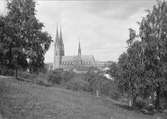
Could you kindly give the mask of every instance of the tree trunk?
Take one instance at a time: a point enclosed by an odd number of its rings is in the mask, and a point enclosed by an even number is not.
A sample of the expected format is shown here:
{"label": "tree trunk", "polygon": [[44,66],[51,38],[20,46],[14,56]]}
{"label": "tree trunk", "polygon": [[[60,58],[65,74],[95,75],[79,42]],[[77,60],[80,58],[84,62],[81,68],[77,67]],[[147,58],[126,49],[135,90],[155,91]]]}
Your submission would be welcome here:
{"label": "tree trunk", "polygon": [[131,106],[135,106],[136,102],[137,96],[136,94],[134,97],[133,95],[133,105]]}
{"label": "tree trunk", "polygon": [[130,98],[128,104],[129,107],[132,107],[133,103],[132,98]]}
{"label": "tree trunk", "polygon": [[99,97],[99,90],[96,90],[96,97]]}
{"label": "tree trunk", "polygon": [[9,66],[11,69],[12,65],[12,46],[10,44],[9,49]]}
{"label": "tree trunk", "polygon": [[132,107],[133,107],[136,102],[136,95],[135,97],[134,93],[133,83],[130,77],[129,87],[130,91],[130,95],[129,106]]}
{"label": "tree trunk", "polygon": [[159,112],[160,104],[160,86],[159,83],[156,89],[156,98],[155,103],[155,107]]}
{"label": "tree trunk", "polygon": [[136,103],[136,100],[137,96],[131,96],[129,100],[129,105],[128,103],[129,107],[134,107]]}
{"label": "tree trunk", "polygon": [[18,70],[16,66],[15,72],[16,71],[15,75],[17,80],[18,78]]}

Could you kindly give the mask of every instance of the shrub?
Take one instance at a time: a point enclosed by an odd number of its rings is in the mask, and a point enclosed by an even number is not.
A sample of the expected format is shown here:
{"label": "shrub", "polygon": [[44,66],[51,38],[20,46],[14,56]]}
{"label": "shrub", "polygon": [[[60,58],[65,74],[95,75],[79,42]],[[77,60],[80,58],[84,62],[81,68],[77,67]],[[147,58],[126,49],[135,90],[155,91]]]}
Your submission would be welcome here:
{"label": "shrub", "polygon": [[18,74],[19,78],[24,81],[33,82],[34,82],[34,81],[37,76],[37,74],[33,73],[25,72],[19,71]]}
{"label": "shrub", "polygon": [[9,89],[7,87],[5,82],[3,81],[1,81],[0,86],[0,93],[1,97],[6,94],[9,93]]}
{"label": "shrub", "polygon": [[117,85],[115,84],[116,83],[111,80],[106,79],[104,78],[101,82],[101,91],[103,95],[110,97],[116,100],[118,100],[120,98],[120,94],[118,90]]}
{"label": "shrub", "polygon": [[15,75],[15,70],[7,68],[8,67],[2,66],[0,68],[0,74],[2,75],[11,76]]}
{"label": "shrub", "polygon": [[89,87],[88,89],[89,83],[88,82],[83,80],[84,79],[74,78],[69,81],[65,83],[65,88],[77,91],[89,91]]}
{"label": "shrub", "polygon": [[137,96],[136,101],[134,106],[139,109],[141,109],[147,105],[147,100],[140,97],[138,97]]}
{"label": "shrub", "polygon": [[60,72],[51,72],[48,77],[48,82],[50,82],[52,84],[60,84],[62,79]]}
{"label": "shrub", "polygon": [[72,72],[64,71],[60,70],[57,70],[49,72],[48,76],[48,80],[47,78],[48,82],[49,82],[54,85],[55,84],[62,84],[69,81],[72,77],[73,79],[74,73]]}
{"label": "shrub", "polygon": [[106,96],[110,97],[117,100],[118,99],[120,98],[120,94],[118,90],[118,88],[115,82],[111,80],[105,78],[102,74],[103,73],[98,73],[97,71],[97,74],[94,70],[92,71],[87,73],[86,76],[86,81],[90,82],[89,83],[89,90],[94,93],[97,90],[99,90],[100,94]]}
{"label": "shrub", "polygon": [[61,83],[64,83],[70,81],[76,74],[74,72],[68,71],[64,71],[66,72],[62,72],[61,75],[62,79]]}
{"label": "shrub", "polygon": [[36,77],[34,81],[35,83],[41,85],[45,86],[49,86],[53,85],[49,82],[48,82],[47,78],[48,80],[49,74],[47,73],[43,74],[45,73],[39,73]]}

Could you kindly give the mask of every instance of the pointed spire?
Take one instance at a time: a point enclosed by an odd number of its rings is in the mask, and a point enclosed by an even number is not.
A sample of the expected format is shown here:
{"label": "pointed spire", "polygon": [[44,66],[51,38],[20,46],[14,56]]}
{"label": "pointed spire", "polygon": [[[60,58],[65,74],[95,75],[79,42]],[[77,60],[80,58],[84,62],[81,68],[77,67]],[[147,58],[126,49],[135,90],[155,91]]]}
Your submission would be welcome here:
{"label": "pointed spire", "polygon": [[78,56],[81,56],[81,49],[80,42],[79,40],[78,51]]}
{"label": "pointed spire", "polygon": [[57,27],[56,32],[58,36],[58,25],[57,23]]}
{"label": "pointed spire", "polygon": [[60,40],[62,40],[62,30],[60,25]]}
{"label": "pointed spire", "polygon": [[60,25],[60,42],[61,48],[62,56],[64,56],[64,45],[62,35],[62,30]]}
{"label": "pointed spire", "polygon": [[59,45],[59,35],[58,26],[57,24],[57,28],[55,41],[55,45]]}
{"label": "pointed spire", "polygon": [[60,43],[63,48],[64,46],[64,45],[62,37],[62,30],[60,25],[60,38],[59,36],[60,40]]}
{"label": "pointed spire", "polygon": [[57,53],[55,53],[61,56],[64,56],[65,55],[64,50],[64,45],[62,37],[62,33],[61,28],[59,29],[57,24],[57,28],[55,42],[55,48]]}

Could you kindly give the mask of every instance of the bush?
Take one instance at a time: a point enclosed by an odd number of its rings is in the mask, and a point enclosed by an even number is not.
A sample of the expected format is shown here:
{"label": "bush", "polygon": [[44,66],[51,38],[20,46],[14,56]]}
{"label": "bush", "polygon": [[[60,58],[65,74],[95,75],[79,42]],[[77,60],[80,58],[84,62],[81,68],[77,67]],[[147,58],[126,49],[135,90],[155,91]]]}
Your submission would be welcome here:
{"label": "bush", "polygon": [[61,78],[61,75],[59,73],[55,72],[56,73],[50,73],[48,78],[48,82],[50,82],[52,84],[60,84],[62,76]]}
{"label": "bush", "polygon": [[118,100],[120,98],[120,94],[118,90],[117,85],[116,86],[115,82],[112,81],[107,79],[103,79],[101,82],[101,91],[103,95],[110,97],[116,100]]}
{"label": "bush", "polygon": [[61,75],[62,79],[61,84],[62,82],[62,84],[69,81],[75,76],[77,75],[73,72],[72,72],[68,71],[70,72],[66,71],[64,73],[63,71]]}
{"label": "bush", "polygon": [[15,70],[7,68],[8,67],[1,66],[0,69],[0,75],[13,76],[15,75]]}
{"label": "bush", "polygon": [[49,86],[53,85],[49,82],[48,82],[47,78],[48,80],[49,74],[47,73],[43,74],[45,73],[39,73],[36,77],[34,81],[35,83],[41,85],[45,86]]}
{"label": "bush", "polygon": [[4,96],[4,95],[9,93],[9,88],[7,87],[5,82],[3,81],[1,81],[0,86],[0,95],[1,97]]}
{"label": "bush", "polygon": [[62,86],[68,89],[74,90],[77,91],[89,91],[89,82],[87,81],[85,81],[85,75],[77,74],[73,73],[75,72],[66,71],[57,70],[50,72],[48,76],[48,82],[52,84],[51,85],[57,84]]}
{"label": "bush", "polygon": [[19,71],[18,74],[19,79],[24,80],[22,81],[34,82],[34,81],[37,76],[37,74],[33,73],[25,72]]}
{"label": "bush", "polygon": [[60,84],[63,78],[62,77],[62,72],[58,71],[52,71],[54,72],[50,72],[48,78],[48,82],[50,82],[52,84]]}
{"label": "bush", "polygon": [[49,72],[48,78],[48,82],[49,82],[54,85],[55,84],[62,84],[68,81],[72,78],[73,78],[74,74],[73,72],[69,72],[60,70],[54,70],[56,71]]}
{"label": "bush", "polygon": [[71,72],[65,72],[61,70],[54,70],[56,71],[52,71],[45,73],[32,73],[20,71],[19,72],[18,76],[20,80],[28,82],[36,83],[37,84],[47,86],[51,86],[55,84],[61,85],[62,84],[65,82],[69,81],[73,76],[73,73]]}
{"label": "bush", "polygon": [[65,88],[77,91],[89,91],[89,87],[88,89],[89,86],[89,83],[88,82],[83,80],[84,79],[74,78],[69,81],[65,83]]}
{"label": "bush", "polygon": [[101,75],[98,73],[92,71],[92,72],[87,73],[86,80],[87,81],[89,82],[89,90],[94,93],[96,90],[99,90],[100,94],[106,96],[110,97],[117,100],[118,99],[119,99],[121,95],[120,94],[118,90],[118,88],[115,82],[111,80],[107,79],[102,75]]}
{"label": "bush", "polygon": [[140,98],[142,97],[137,97],[136,99],[135,106],[136,108],[141,109],[147,105],[147,100],[145,99]]}

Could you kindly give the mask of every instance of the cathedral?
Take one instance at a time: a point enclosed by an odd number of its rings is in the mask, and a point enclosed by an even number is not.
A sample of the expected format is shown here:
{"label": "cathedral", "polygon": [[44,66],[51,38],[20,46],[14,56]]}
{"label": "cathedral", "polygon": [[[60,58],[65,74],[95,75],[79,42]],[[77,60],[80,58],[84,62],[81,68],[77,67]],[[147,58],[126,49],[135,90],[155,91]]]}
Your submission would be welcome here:
{"label": "cathedral", "polygon": [[70,70],[87,70],[91,67],[96,67],[96,64],[95,59],[93,55],[82,55],[82,52],[80,43],[79,41],[78,48],[78,54],[73,56],[66,56],[65,53],[63,40],[62,35],[62,33],[61,28],[59,31],[57,27],[56,39],[55,37],[54,48],[54,62],[52,68],[53,70],[57,69]]}

